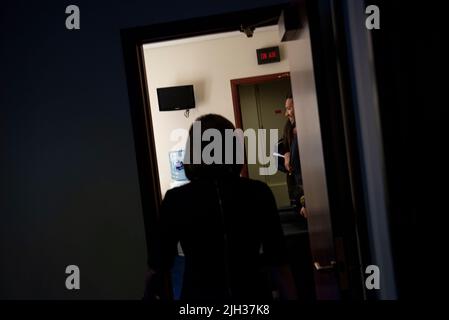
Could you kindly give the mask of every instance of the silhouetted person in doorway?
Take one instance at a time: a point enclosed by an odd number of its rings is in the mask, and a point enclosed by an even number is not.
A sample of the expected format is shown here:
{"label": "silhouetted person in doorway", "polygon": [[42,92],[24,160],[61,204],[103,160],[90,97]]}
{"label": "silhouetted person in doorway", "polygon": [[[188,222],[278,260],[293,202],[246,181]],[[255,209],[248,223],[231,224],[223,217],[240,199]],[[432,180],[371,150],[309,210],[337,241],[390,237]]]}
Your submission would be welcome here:
{"label": "silhouetted person in doorway", "polygon": [[[232,301],[236,300],[255,301],[272,301],[273,284],[280,292],[282,299],[296,299],[296,293],[293,277],[287,264],[284,238],[274,196],[268,186],[261,182],[240,177],[241,164],[222,164],[218,163],[206,164],[202,158],[200,164],[185,164],[185,171],[190,183],[167,191],[161,206],[160,218],[155,229],[157,233],[151,242],[151,253],[149,257],[150,279],[146,297],[153,298],[157,294],[161,299],[168,298],[160,287],[161,279],[167,279],[177,252],[177,243],[180,242],[185,258],[185,267],[181,299],[193,301]],[[225,148],[224,138],[226,129],[234,129],[233,124],[222,116],[209,114],[196,119],[201,123],[201,135],[206,129],[216,128],[223,136],[222,163],[225,163],[225,154],[230,150]],[[186,159],[194,148],[194,135],[191,127],[186,148]],[[237,138],[232,145],[235,154],[237,149],[243,147]],[[201,153],[209,142],[200,141]],[[153,287],[160,288],[151,292]],[[272,279],[268,282],[267,275]]]}

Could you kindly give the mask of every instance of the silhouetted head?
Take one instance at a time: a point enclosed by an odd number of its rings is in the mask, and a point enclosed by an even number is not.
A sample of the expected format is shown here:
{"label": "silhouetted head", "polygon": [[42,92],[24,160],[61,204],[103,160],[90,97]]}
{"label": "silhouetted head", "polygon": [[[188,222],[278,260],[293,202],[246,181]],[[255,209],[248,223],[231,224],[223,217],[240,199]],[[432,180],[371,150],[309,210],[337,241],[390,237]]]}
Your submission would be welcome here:
{"label": "silhouetted head", "polygon": [[[221,115],[213,114],[208,114],[197,118],[190,128],[186,148],[184,164],[186,177],[190,180],[224,178],[233,176],[238,177],[242,168],[242,163],[238,161],[237,153],[243,152],[243,145],[241,140],[235,137],[232,138],[230,144],[226,144],[226,139],[230,139],[226,135],[226,130],[231,131],[235,130],[234,125],[228,120]],[[232,161],[228,161],[232,155]],[[220,135],[218,140],[216,135]],[[211,157],[213,160],[211,164]]]}

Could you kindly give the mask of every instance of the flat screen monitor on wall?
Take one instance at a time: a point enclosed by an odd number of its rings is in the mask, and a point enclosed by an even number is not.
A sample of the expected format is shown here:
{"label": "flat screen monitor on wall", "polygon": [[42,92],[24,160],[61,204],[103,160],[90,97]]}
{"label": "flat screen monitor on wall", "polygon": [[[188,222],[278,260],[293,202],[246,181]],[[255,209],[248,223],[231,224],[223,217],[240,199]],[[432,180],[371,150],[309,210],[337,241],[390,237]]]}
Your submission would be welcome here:
{"label": "flat screen monitor on wall", "polygon": [[195,101],[194,94],[193,85],[184,85],[182,86],[175,86],[171,87],[157,88],[158,102],[160,111],[172,111],[177,110],[190,109],[195,108]]}

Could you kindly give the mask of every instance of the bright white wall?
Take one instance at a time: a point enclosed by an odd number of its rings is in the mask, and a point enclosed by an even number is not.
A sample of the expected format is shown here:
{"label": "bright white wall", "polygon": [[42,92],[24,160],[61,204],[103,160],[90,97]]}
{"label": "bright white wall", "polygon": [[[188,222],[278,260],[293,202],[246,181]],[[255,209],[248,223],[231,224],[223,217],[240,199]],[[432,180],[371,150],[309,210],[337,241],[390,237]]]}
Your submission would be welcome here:
{"label": "bright white wall", "polygon": [[[167,46],[155,47],[144,46],[144,53],[156,147],[162,196],[170,187],[170,170],[168,158],[168,152],[180,144],[175,141],[170,141],[170,134],[174,129],[183,128],[187,130],[195,119],[203,114],[214,113],[222,115],[235,124],[231,91],[230,80],[235,79],[290,71],[284,46],[280,43],[277,29],[272,27],[267,29],[256,30],[252,38],[248,38],[242,33],[227,34],[221,38],[196,41],[185,43],[174,42]],[[196,108],[191,110],[189,119],[184,117],[184,110],[165,112],[159,112],[156,88],[188,84],[194,84]],[[257,65],[256,49],[274,46],[280,46],[281,62],[263,65]]]}

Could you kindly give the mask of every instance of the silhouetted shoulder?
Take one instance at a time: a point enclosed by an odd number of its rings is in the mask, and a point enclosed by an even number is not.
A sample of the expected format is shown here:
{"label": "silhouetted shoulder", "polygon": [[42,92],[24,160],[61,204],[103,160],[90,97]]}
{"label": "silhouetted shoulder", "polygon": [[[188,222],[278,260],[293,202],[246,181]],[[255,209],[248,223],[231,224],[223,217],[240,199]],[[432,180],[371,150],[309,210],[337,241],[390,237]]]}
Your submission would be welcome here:
{"label": "silhouetted shoulder", "polygon": [[172,188],[168,190],[167,189],[166,195],[170,193],[170,195],[174,195],[180,193],[182,193],[190,189],[191,189],[191,182],[190,182],[183,185]]}

